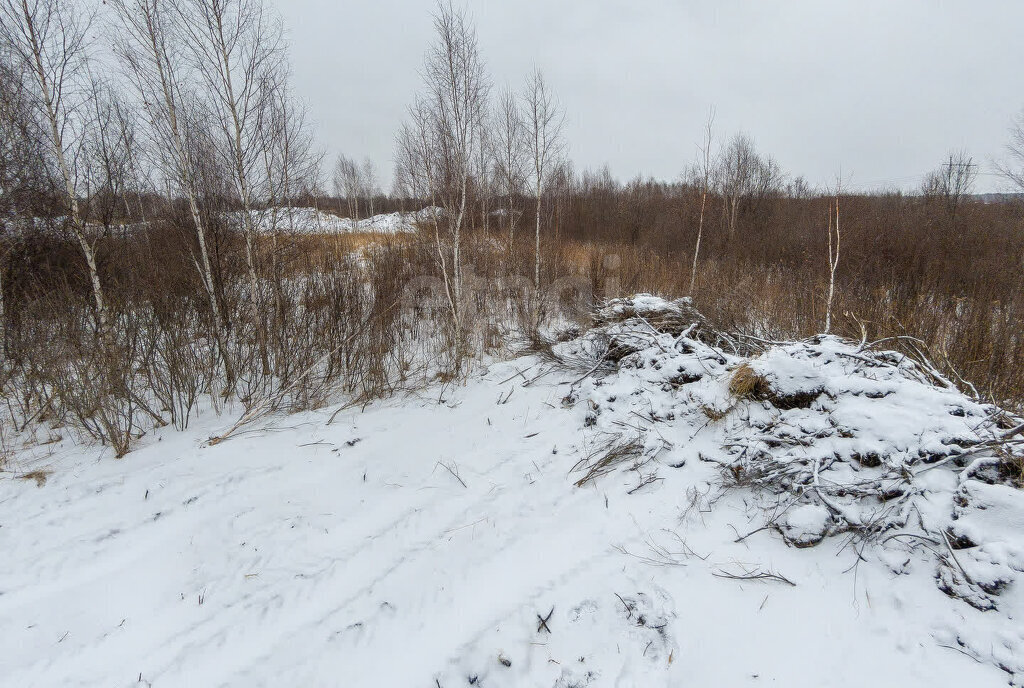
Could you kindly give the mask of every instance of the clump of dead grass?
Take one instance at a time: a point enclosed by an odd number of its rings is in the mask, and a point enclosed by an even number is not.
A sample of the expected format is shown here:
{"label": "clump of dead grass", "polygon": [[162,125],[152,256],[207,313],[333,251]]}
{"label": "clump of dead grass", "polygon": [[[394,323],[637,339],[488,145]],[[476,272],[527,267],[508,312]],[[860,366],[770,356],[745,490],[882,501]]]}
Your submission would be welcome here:
{"label": "clump of dead grass", "polygon": [[48,476],[52,474],[52,471],[46,470],[35,470],[16,476],[18,479],[27,481],[30,480],[34,480],[39,488],[46,484]]}
{"label": "clump of dead grass", "polygon": [[644,444],[643,436],[637,436],[632,438],[616,437],[579,461],[571,471],[583,470],[584,474],[575,484],[576,487],[581,487],[597,478],[612,472],[619,466],[631,461],[635,461],[643,454]]}
{"label": "clump of dead grass", "polygon": [[731,395],[738,400],[760,401],[769,398],[771,394],[771,388],[767,379],[756,371],[749,363],[743,362],[733,372],[729,382],[728,388]]}
{"label": "clump of dead grass", "polygon": [[700,410],[711,422],[716,422],[725,418],[732,409],[732,405],[724,410],[714,405],[704,404],[703,403],[698,406]]}
{"label": "clump of dead grass", "polygon": [[1004,453],[1002,461],[1000,465],[1003,473],[1006,475],[1011,483],[1018,488],[1024,489],[1024,455]]}
{"label": "clump of dead grass", "polygon": [[766,401],[781,410],[809,407],[820,394],[824,391],[823,387],[814,387],[797,391],[784,392],[773,386],[767,377],[757,372],[748,362],[743,362],[735,369],[729,381],[729,392],[737,401]]}

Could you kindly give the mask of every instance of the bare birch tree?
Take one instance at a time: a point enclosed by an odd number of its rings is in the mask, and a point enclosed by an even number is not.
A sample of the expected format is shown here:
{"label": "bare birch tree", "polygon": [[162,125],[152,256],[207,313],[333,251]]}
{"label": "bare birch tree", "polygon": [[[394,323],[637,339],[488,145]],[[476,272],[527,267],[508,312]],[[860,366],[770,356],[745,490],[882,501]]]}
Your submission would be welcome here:
{"label": "bare birch tree", "polygon": [[177,38],[164,0],[109,0],[117,14],[119,24],[115,48],[143,102],[149,123],[150,151],[168,184],[186,197],[198,245],[198,256],[193,256],[211,311],[211,325],[225,372],[227,389],[231,390],[234,383],[234,369],[230,360],[226,336],[229,321],[220,306],[207,241],[208,230],[200,206],[200,195],[196,161],[190,153],[187,111],[191,105],[189,94],[185,91],[178,71],[182,68]]}
{"label": "bare birch tree", "polygon": [[402,124],[396,137],[395,150],[395,185],[411,198],[427,198],[432,206],[436,205],[434,195],[437,189],[433,183],[434,170],[432,166],[436,159],[430,135],[433,131],[429,121],[429,111],[420,97],[408,111],[408,120]]}
{"label": "bare birch tree", "polygon": [[368,209],[368,217],[373,217],[375,213],[374,202],[375,197],[379,192],[379,183],[377,177],[376,168],[372,160],[368,157],[363,160],[360,170],[360,183],[361,192],[366,200],[366,206]]}
{"label": "bare birch tree", "polygon": [[348,208],[348,214],[353,222],[353,228],[357,227],[360,220],[359,200],[363,191],[362,170],[356,162],[343,154],[339,154],[335,162],[333,173],[333,180],[335,191],[339,197],[344,197]]}
{"label": "bare birch tree", "polygon": [[283,30],[279,21],[267,12],[262,0],[178,0],[175,5],[196,72],[202,76],[226,146],[227,162],[232,170],[236,194],[241,205],[241,224],[244,234],[246,263],[249,279],[252,324],[256,332],[263,374],[268,376],[271,371],[267,350],[266,329],[262,324],[261,310],[262,292],[257,272],[255,246],[257,231],[255,213],[257,196],[261,183],[263,138],[261,128],[272,105],[263,81],[278,71],[283,60]]}
{"label": "bare birch tree", "polygon": [[283,204],[285,228],[289,234],[294,233],[293,197],[314,187],[318,170],[322,162],[322,155],[316,150],[312,134],[309,129],[305,107],[295,101],[290,92],[287,72],[283,71],[264,80],[264,87],[269,91],[266,97],[272,105],[262,131],[265,141],[261,147],[263,152],[270,215],[268,224],[271,232],[271,269],[274,303],[271,332],[275,333],[278,353],[283,353],[284,342],[283,338],[284,296],[282,292],[283,275],[281,266],[279,240],[281,233],[280,213]]}
{"label": "bare birch tree", "polygon": [[[124,216],[126,223],[130,210],[127,201],[126,191],[132,171],[130,164],[131,155],[125,144],[126,140],[119,116],[127,107],[115,89],[106,81],[91,73],[88,100],[89,106],[85,121],[87,129],[84,154],[80,166],[83,190],[80,194],[85,216],[90,217],[94,223],[98,222],[109,232],[117,225],[122,225],[117,219]],[[124,207],[123,215],[120,208],[123,203]]]}
{"label": "bare birch tree", "polygon": [[[283,203],[286,214],[289,231],[294,231],[293,200],[296,196],[309,191],[316,185],[318,172],[323,160],[323,154],[316,146],[309,124],[307,111],[304,105],[296,101],[290,90],[287,72],[283,72],[275,78],[266,80],[265,88],[269,89],[267,96],[271,104],[265,125],[261,128],[265,140],[261,146],[267,183],[267,196],[272,212],[277,213]],[[271,227],[277,227],[277,220],[271,220]]]}
{"label": "bare birch tree", "polygon": [[32,75],[35,92],[31,100],[44,124],[45,140],[62,183],[62,192],[69,211],[69,226],[83,253],[89,273],[99,332],[105,337],[109,335],[109,313],[98,271],[94,238],[90,237],[85,218],[80,208],[78,182],[74,163],[84,144],[86,129],[83,120],[84,102],[88,96],[87,82],[88,56],[86,47],[92,16],[83,12],[83,8],[62,0],[0,0],[0,46],[15,58],[15,68]]}
{"label": "bare birch tree", "polygon": [[[825,335],[831,332],[831,324],[832,305],[835,289],[835,274],[839,260],[841,235],[840,230],[840,210],[841,178],[837,183],[834,204],[830,204],[828,218],[828,250],[829,286],[826,303]],[[833,210],[834,212],[834,230],[833,227]]]}
{"label": "bare birch tree", "polygon": [[456,294],[453,283],[454,273],[449,264],[449,247],[446,228],[444,240],[442,236],[442,223],[445,211],[437,206],[443,189],[439,180],[443,177],[442,166],[445,161],[438,139],[439,134],[431,107],[424,97],[417,97],[409,112],[409,120],[402,127],[397,138],[396,153],[398,176],[414,198],[429,198],[430,217],[438,267],[441,273],[446,298],[456,329],[461,311],[456,301]]}
{"label": "bare birch tree", "polygon": [[480,135],[476,150],[473,178],[474,182],[474,194],[479,205],[483,232],[488,233],[490,229],[490,204],[493,188],[494,156],[492,151],[494,144],[491,133],[492,124],[489,113],[486,108],[482,114],[483,118],[479,126]]}
{"label": "bare birch tree", "polygon": [[526,177],[525,128],[517,97],[511,89],[505,89],[498,98],[497,111],[493,119],[495,126],[493,149],[496,161],[495,167],[499,184],[507,202],[505,212],[510,251],[513,245],[516,220],[514,210],[514,197],[522,192]]}
{"label": "bare birch tree", "polygon": [[434,17],[435,42],[426,53],[423,72],[425,91],[410,111],[411,121],[408,134],[417,164],[423,167],[421,177],[429,186],[432,205],[440,204],[442,212],[434,214],[436,247],[456,331],[462,328],[462,296],[463,279],[462,234],[466,224],[469,180],[473,170],[473,160],[481,135],[480,128],[487,103],[490,85],[478,48],[475,27],[465,11],[456,11],[450,3],[439,5]]}
{"label": "bare birch tree", "polygon": [[530,174],[536,204],[535,227],[535,265],[534,286],[538,297],[535,309],[539,314],[540,267],[541,263],[540,244],[542,201],[546,183],[553,169],[557,166],[564,147],[562,133],[564,114],[540,71],[536,68],[528,78],[523,95],[526,134],[530,159]]}
{"label": "bare birch tree", "polygon": [[129,199],[130,195],[135,194],[136,206],[141,222],[146,222],[146,213],[142,195],[152,188],[152,180],[143,166],[141,146],[135,116],[137,111],[129,105],[126,99],[119,97],[112,100],[113,114],[118,130],[117,136],[126,156],[127,171],[124,190],[124,199],[127,216],[133,212]]}
{"label": "bare birch tree", "polygon": [[697,234],[692,265],[689,291],[690,297],[694,294],[699,254],[701,245],[707,198],[710,188],[711,175],[713,171],[711,157],[712,133],[714,118],[714,109],[712,109],[705,124],[703,141],[700,150],[701,155],[697,163],[695,179],[700,182],[701,200]]}

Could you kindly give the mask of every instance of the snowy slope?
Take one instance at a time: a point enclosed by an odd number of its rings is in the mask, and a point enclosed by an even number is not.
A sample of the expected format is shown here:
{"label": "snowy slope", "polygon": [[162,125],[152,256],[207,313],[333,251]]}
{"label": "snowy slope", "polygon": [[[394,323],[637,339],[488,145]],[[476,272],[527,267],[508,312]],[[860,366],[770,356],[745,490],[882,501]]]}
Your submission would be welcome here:
{"label": "snowy slope", "polygon": [[[634,347],[634,361],[586,377],[530,357],[494,365],[459,388],[438,389],[341,414],[329,425],[332,409],[284,417],[209,447],[203,441],[231,424],[228,418],[207,417],[186,433],[160,429],[138,450],[117,462],[95,447],[54,444],[52,455],[18,459],[18,470],[53,469],[46,484],[0,478],[0,685],[7,686],[653,686],[1000,686],[1013,678],[995,661],[1022,648],[1019,580],[998,594],[998,610],[982,611],[939,590],[936,556],[918,547],[850,547],[830,511],[810,494],[778,526],[805,534],[826,524],[835,533],[813,548],[792,547],[772,528],[735,541],[765,524],[763,490],[724,486],[721,461],[730,459],[721,441],[744,427],[738,419],[771,412],[757,402],[743,403],[715,422],[696,409],[701,403],[729,405],[727,387],[737,359],[681,334],[659,334]],[[840,376],[837,360],[823,366],[774,348],[757,360],[790,381],[890,386],[892,393],[831,414],[849,419],[888,399],[877,427],[898,430],[895,443],[911,441],[927,429],[903,402],[914,398],[936,438],[946,426],[964,428],[974,407],[954,391],[851,368]],[[998,509],[999,532],[965,500],[960,526],[1007,566],[1015,565],[1023,530],[1012,521],[1022,513],[1021,492],[963,479]],[[574,485],[614,433],[644,438],[636,445],[647,462],[625,463],[578,488]],[[953,517],[952,494],[961,487],[950,463],[925,473],[935,486],[918,494],[927,517]],[[956,400],[966,415],[935,414],[936,400]],[[812,425],[818,406],[791,410]],[[644,329],[634,323],[628,331],[641,342]],[[867,505],[833,496],[851,510]],[[736,580],[753,572],[778,577]]]}

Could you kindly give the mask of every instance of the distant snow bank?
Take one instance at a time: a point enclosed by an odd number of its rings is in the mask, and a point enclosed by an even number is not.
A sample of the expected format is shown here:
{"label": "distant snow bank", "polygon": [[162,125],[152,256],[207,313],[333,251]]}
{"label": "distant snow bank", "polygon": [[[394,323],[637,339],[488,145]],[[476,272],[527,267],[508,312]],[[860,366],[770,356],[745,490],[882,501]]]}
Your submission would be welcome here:
{"label": "distant snow bank", "polygon": [[[276,230],[285,233],[310,234],[364,232],[386,234],[409,233],[416,231],[416,223],[431,221],[435,212],[439,214],[443,211],[436,207],[426,207],[416,211],[379,214],[355,222],[349,218],[343,218],[316,208],[308,207],[272,207],[252,212],[253,224],[259,232],[269,234]],[[34,232],[58,236],[63,232],[68,221],[68,217],[61,216],[52,218],[33,217],[24,222],[11,222],[0,219],[0,233],[7,231],[20,236],[29,224]],[[143,221],[114,225],[111,229],[118,233],[128,233],[145,230],[150,223]],[[242,227],[243,212],[226,212],[223,216],[229,223]],[[99,233],[106,231],[103,226],[89,222],[88,231]]]}
{"label": "distant snow bank", "polygon": [[439,208],[428,207],[412,212],[396,212],[376,215],[356,221],[350,218],[342,218],[319,209],[310,207],[286,208],[278,207],[253,212],[253,222],[260,232],[271,233],[276,229],[281,232],[306,234],[368,232],[388,234],[416,232],[416,223],[430,221],[435,211],[441,212]]}

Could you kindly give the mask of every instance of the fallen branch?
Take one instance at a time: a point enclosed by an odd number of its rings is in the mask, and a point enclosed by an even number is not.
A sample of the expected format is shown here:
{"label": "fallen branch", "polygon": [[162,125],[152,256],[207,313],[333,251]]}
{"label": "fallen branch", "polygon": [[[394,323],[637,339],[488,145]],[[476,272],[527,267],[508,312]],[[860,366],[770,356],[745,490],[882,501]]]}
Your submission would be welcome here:
{"label": "fallen branch", "polygon": [[711,572],[716,577],[745,581],[745,580],[760,581],[775,581],[787,584],[791,586],[796,587],[795,583],[784,576],[780,574],[769,571],[759,571],[755,569],[754,571],[742,574],[735,574],[721,570]]}
{"label": "fallen branch", "polygon": [[457,465],[453,463],[451,464],[447,464],[439,460],[436,465],[438,465],[444,468],[454,477],[461,483],[463,487],[468,489],[468,485],[464,481],[459,474]]}

